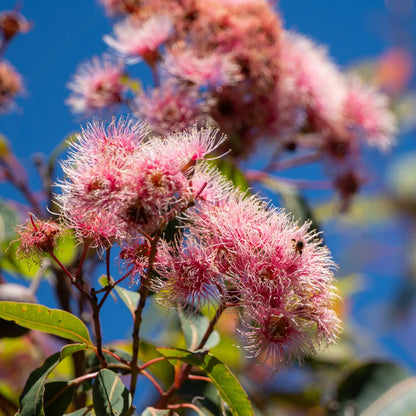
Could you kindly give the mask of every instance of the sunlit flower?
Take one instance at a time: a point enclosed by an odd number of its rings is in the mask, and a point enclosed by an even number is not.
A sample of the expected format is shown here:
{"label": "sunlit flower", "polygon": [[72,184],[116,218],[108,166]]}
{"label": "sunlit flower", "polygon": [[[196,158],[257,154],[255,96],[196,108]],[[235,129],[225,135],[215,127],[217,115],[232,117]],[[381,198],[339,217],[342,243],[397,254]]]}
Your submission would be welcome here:
{"label": "sunlit flower", "polygon": [[158,297],[161,303],[168,306],[179,306],[185,311],[192,311],[195,307],[199,308],[206,303],[215,303],[219,298],[219,293],[218,288],[220,284],[220,280],[219,274],[215,267],[215,252],[211,250],[211,256],[208,252],[199,242],[191,237],[186,239],[186,246],[178,245],[170,246],[164,242],[160,244],[157,259],[156,270],[162,279],[155,279],[152,283],[153,290],[161,292],[162,296]]}
{"label": "sunlit flower", "polygon": [[350,134],[365,142],[371,146],[376,147],[382,150],[387,150],[391,148],[395,141],[395,134],[397,133],[396,122],[393,113],[389,110],[387,97],[370,86],[366,86],[357,78],[353,78],[349,83],[347,92],[344,103],[343,111],[346,127]]}
{"label": "sunlit flower", "polygon": [[194,203],[194,190],[192,186],[192,178],[197,162],[214,149],[222,139],[214,129],[194,129],[165,137],[155,137],[146,141],[147,131],[143,124],[121,119],[105,127],[102,123],[94,122],[83,129],[76,142],[70,144],[71,151],[69,158],[61,164],[66,178],[58,184],[62,192],[55,197],[60,206],[63,220],[68,227],[74,229],[78,237],[100,247],[113,242],[124,243],[129,240],[133,241],[141,235],[148,235],[163,229],[166,224],[183,210]]}
{"label": "sunlit flower", "polygon": [[106,10],[107,14],[111,16],[134,13],[134,12],[139,10],[142,2],[141,0],[99,0]]}
{"label": "sunlit flower", "polygon": [[44,254],[52,253],[56,246],[57,238],[62,235],[63,229],[56,222],[39,220],[31,215],[29,220],[25,224],[16,226],[16,231],[19,237],[18,240],[20,244],[17,250],[17,255],[23,257],[29,257],[35,260],[40,261]]}
{"label": "sunlit flower", "polygon": [[309,231],[310,223],[299,225],[288,215],[271,207],[256,197],[246,197],[236,190],[231,190],[216,203],[203,199],[197,200],[195,207],[185,213],[188,231],[172,245],[164,245],[157,260],[156,270],[160,276],[156,281],[154,289],[160,293],[162,302],[171,304],[175,302],[189,310],[191,306],[198,308],[206,303],[224,303],[230,306],[238,305],[242,311],[242,327],[240,332],[247,343],[247,349],[251,356],[265,355],[277,366],[313,353],[317,347],[334,342],[339,332],[339,321],[332,309],[337,295],[333,283],[334,264],[327,249],[314,231]]}
{"label": "sunlit flower", "polygon": [[0,113],[7,111],[13,106],[13,101],[16,95],[22,92],[23,88],[22,81],[20,74],[16,72],[12,65],[4,61],[0,61]]}
{"label": "sunlit flower", "polygon": [[307,38],[293,32],[285,32],[282,38],[280,55],[282,64],[282,71],[279,79],[278,94],[278,116],[277,132],[284,135],[295,135],[303,128],[313,131],[319,131],[340,122],[342,117],[342,111],[346,90],[345,81],[341,73],[331,61],[324,47],[317,45]]}
{"label": "sunlit flower", "polygon": [[62,192],[56,198],[61,208],[63,219],[67,226],[74,229],[76,233],[80,238],[89,240],[97,246],[104,245],[111,241],[122,239],[128,236],[122,214],[125,203],[128,196],[130,183],[127,179],[133,165],[137,162],[140,145],[147,132],[142,124],[120,119],[117,123],[115,119],[106,129],[102,123],[95,122],[87,126],[78,137],[77,141],[70,144],[71,151],[70,156],[62,165],[66,178],[58,184]]}
{"label": "sunlit flower", "polygon": [[104,41],[112,48],[124,56],[135,58],[141,57],[150,65],[154,65],[158,58],[158,49],[171,35],[173,28],[171,18],[167,15],[162,14],[151,16],[146,21],[141,21],[132,17],[126,19],[118,23],[114,27],[114,37],[107,35],[104,36]]}
{"label": "sunlit flower", "polygon": [[72,81],[68,84],[68,88],[73,91],[66,102],[71,108],[73,112],[88,115],[98,111],[99,112],[105,109],[109,109],[120,103],[123,99],[123,95],[127,89],[122,80],[124,72],[124,66],[120,61],[116,62],[107,57],[101,60],[95,56],[91,62],[87,62],[81,65],[74,76]]}
{"label": "sunlit flower", "polygon": [[156,87],[148,94],[144,93],[138,94],[135,101],[136,107],[136,115],[143,120],[146,121],[155,133],[163,135],[169,132],[181,131],[193,125],[201,119],[205,119],[204,114],[206,111],[207,105],[195,89],[178,86],[171,82],[164,82],[160,87]]}
{"label": "sunlit flower", "polygon": [[179,80],[192,83],[198,86],[206,86],[210,88],[216,89],[226,85],[232,85],[242,79],[239,67],[230,54],[219,53],[214,51],[210,53],[199,56],[196,51],[189,48],[174,48],[164,57],[163,66],[164,70],[171,76],[175,77]]}

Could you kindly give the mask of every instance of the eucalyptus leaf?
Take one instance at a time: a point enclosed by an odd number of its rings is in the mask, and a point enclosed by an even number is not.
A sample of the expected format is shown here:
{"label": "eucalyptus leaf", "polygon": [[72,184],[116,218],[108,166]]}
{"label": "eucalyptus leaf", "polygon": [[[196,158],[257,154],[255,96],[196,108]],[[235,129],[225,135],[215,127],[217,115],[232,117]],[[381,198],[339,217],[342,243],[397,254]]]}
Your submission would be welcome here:
{"label": "eucalyptus leaf", "polygon": [[[139,293],[123,288],[118,285],[114,287],[118,295],[123,302],[127,307],[133,316],[134,318],[135,314],[135,310],[139,301],[140,297]],[[100,277],[99,281],[102,286],[104,286],[108,285],[108,281],[107,277],[103,275],[103,276]]]}
{"label": "eucalyptus leaf", "polygon": [[9,204],[5,202],[0,200],[0,242],[8,242],[16,237],[16,234],[13,226],[19,223],[19,218],[17,213],[15,209]]}
{"label": "eucalyptus leaf", "polygon": [[370,362],[356,368],[347,375],[339,385],[336,399],[339,404],[339,408],[330,414],[340,416],[353,409],[357,414],[369,416],[381,415],[385,416],[389,415],[400,416],[413,416],[416,412],[416,378],[409,378],[407,372],[397,365],[389,362]]}
{"label": "eucalyptus leaf", "polygon": [[210,163],[215,166],[220,170],[222,174],[233,182],[234,186],[239,188],[243,192],[249,190],[249,184],[247,180],[241,170],[234,164],[230,161],[222,158],[220,159],[211,160]]}
{"label": "eucalyptus leaf", "polygon": [[69,413],[65,414],[65,416],[91,416],[95,415],[95,412],[91,411],[89,407],[84,407],[84,408],[76,410],[76,411]]}
{"label": "eucalyptus leaf", "polygon": [[131,395],[118,376],[113,371],[106,369],[101,369],[94,381],[92,393],[93,393],[93,403],[96,413],[101,416],[126,415],[131,405]]}
{"label": "eucalyptus leaf", "polygon": [[141,416],[172,416],[172,412],[168,409],[157,409],[153,407],[147,407],[141,414]]}
{"label": "eucalyptus leaf", "polygon": [[[174,376],[174,372],[172,367],[167,360],[163,360],[152,364],[151,369],[152,373],[157,379],[164,388],[168,388],[170,385]],[[142,363],[145,363],[153,359],[161,357],[162,355],[157,349],[155,345],[149,341],[141,340],[139,354],[139,358]]]}
{"label": "eucalyptus leaf", "polygon": [[36,304],[4,301],[0,301],[0,318],[13,321],[21,326],[55,335],[78,342],[92,345],[91,340],[87,329],[85,325],[80,319],[68,312],[57,309],[50,309],[42,305]]}
{"label": "eucalyptus leaf", "polygon": [[45,412],[43,408],[45,385],[47,378],[56,366],[65,358],[79,351],[87,349],[89,345],[83,344],[71,344],[62,348],[61,351],[54,354],[46,359],[42,366],[36,369],[30,374],[19,400],[20,408],[16,416],[45,416]]}
{"label": "eucalyptus leaf", "polygon": [[215,357],[207,353],[196,353],[180,349],[172,348],[158,348],[158,352],[167,358],[174,364],[178,360],[197,367],[205,373],[211,380],[213,384],[217,389],[223,401],[225,402],[233,416],[254,416],[253,410],[247,395],[237,379],[232,373],[229,368]]}
{"label": "eucalyptus leaf", "polygon": [[53,381],[45,383],[44,402],[44,408],[45,416],[62,416],[70,404],[72,400],[75,389],[75,386],[70,384],[66,381]]}
{"label": "eucalyptus leaf", "polygon": [[[203,337],[209,325],[209,321],[208,318],[202,315],[191,316],[187,316],[179,311],[179,315],[181,323],[182,330],[186,341],[187,348],[192,351],[196,349]],[[202,349],[210,349],[214,347],[219,343],[220,339],[219,333],[217,331],[213,331],[210,335],[208,339]]]}
{"label": "eucalyptus leaf", "polygon": [[[120,367],[122,363],[112,355],[107,353],[108,352],[103,351],[104,358],[109,368],[114,371],[122,374],[126,374],[130,372],[129,368]],[[102,367],[96,353],[93,352],[86,357],[85,364],[86,372],[89,373],[97,371]],[[131,354],[123,350],[111,348],[109,350],[124,360],[130,362],[132,358]]]}

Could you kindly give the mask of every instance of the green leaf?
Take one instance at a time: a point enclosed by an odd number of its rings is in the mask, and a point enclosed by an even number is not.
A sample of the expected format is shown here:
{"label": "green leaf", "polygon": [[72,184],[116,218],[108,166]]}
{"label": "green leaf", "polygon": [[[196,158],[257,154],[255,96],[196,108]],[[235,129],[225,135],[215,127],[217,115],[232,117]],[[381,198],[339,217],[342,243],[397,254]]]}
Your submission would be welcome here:
{"label": "green leaf", "polygon": [[367,408],[362,414],[362,416],[414,416],[416,413],[416,377],[408,378],[397,384],[380,397]]}
{"label": "green leaf", "polygon": [[237,379],[232,373],[229,368],[215,357],[209,354],[201,353],[193,353],[189,351],[173,348],[158,348],[158,352],[170,360],[178,360],[197,367],[205,372],[219,392],[220,396],[228,406],[232,415],[237,416],[255,416],[247,395]]}
{"label": "green leaf", "polygon": [[49,156],[48,165],[48,174],[51,178],[57,162],[57,161],[61,154],[67,150],[69,148],[70,144],[75,142],[78,140],[77,135],[80,133],[75,132],[67,135],[52,151]]}
{"label": "green leaf", "polygon": [[153,407],[147,407],[141,414],[141,416],[171,416],[172,414],[170,410],[162,409],[157,409]]}
{"label": "green leaf", "polygon": [[[168,388],[171,384],[172,380],[174,376],[174,372],[172,367],[167,360],[163,360],[155,363],[150,367],[153,375],[155,376],[164,388]],[[139,358],[142,363],[145,363],[151,360],[162,356],[162,354],[158,351],[156,346],[149,341],[141,340],[139,354]]]}
{"label": "green leaf", "polygon": [[45,416],[58,416],[63,415],[66,410],[70,404],[72,400],[75,389],[75,386],[66,381],[53,381],[45,384],[44,401],[45,405],[44,406]]}
{"label": "green leaf", "polygon": [[114,414],[122,416],[126,414],[131,405],[131,395],[118,376],[113,371],[106,369],[101,369],[98,374],[93,385],[93,403],[96,413],[101,416],[113,416]]}
{"label": "green leaf", "polygon": [[[135,313],[134,312],[136,308],[140,298],[140,296],[137,292],[125,289],[117,285],[116,284],[115,289],[120,298],[125,304],[134,317]],[[99,283],[104,287],[108,285],[108,281],[107,276],[104,275],[99,278]]]}
{"label": "green leaf", "polygon": [[387,362],[370,362],[357,368],[347,375],[338,387],[337,400],[340,404],[339,409],[331,414],[342,416],[348,412],[349,408],[354,407],[356,414],[368,416],[388,416],[392,415],[397,416],[413,416],[416,412],[416,378],[408,378],[407,373],[401,368],[395,364]]}
{"label": "green leaf", "polygon": [[84,407],[84,408],[76,410],[76,411],[69,413],[65,414],[65,416],[91,416],[95,414],[95,413],[92,412],[89,407]]}
{"label": "green leaf", "polygon": [[68,312],[57,309],[50,309],[42,305],[36,304],[25,303],[4,301],[0,301],[0,317],[4,319],[13,321],[26,328],[33,329],[55,335],[78,342],[92,345],[91,340],[87,329],[85,325],[80,319]]}
{"label": "green leaf", "polygon": [[234,164],[228,160],[223,159],[219,159],[211,160],[210,163],[215,166],[220,170],[223,175],[232,181],[235,187],[239,187],[242,192],[243,192],[249,189],[249,184],[247,180],[241,170]]}
{"label": "green leaf", "polygon": [[[194,351],[197,347],[202,339],[209,325],[209,321],[207,317],[200,315],[190,317],[185,315],[179,311],[179,315],[181,323],[182,330],[186,341],[186,344],[189,350]],[[219,343],[220,339],[219,333],[217,331],[213,331],[204,345],[203,349],[210,349],[214,347]]]}
{"label": "green leaf", "polygon": [[16,234],[14,230],[13,226],[19,223],[19,218],[17,213],[15,209],[9,204],[5,202],[0,200],[0,242],[9,241],[16,238]]}
{"label": "green leaf", "polygon": [[[118,368],[123,364],[112,355],[106,352],[102,352],[109,368],[116,372],[123,374],[126,374],[130,372],[130,368]],[[102,367],[96,353],[93,352],[86,357],[85,364],[86,373],[89,373],[97,371]],[[112,348],[109,350],[121,358],[128,362],[130,362],[132,358],[131,354],[123,350]]]}
{"label": "green leaf", "polygon": [[56,245],[55,253],[61,262],[66,266],[71,265],[75,261],[77,254],[77,248],[78,244],[76,239],[73,233],[65,233],[65,235],[57,240]]}
{"label": "green leaf", "polygon": [[54,368],[65,358],[77,352],[88,348],[87,344],[71,344],[62,348],[61,351],[54,354],[46,359],[42,366],[36,369],[30,374],[19,400],[20,404],[20,409],[17,415],[20,416],[46,416],[43,408],[45,384],[47,378]]}
{"label": "green leaf", "polygon": [[28,278],[33,278],[37,273],[39,269],[39,262],[37,262],[33,259],[29,257],[22,260],[18,259],[17,253],[17,249],[19,246],[19,241],[14,241],[10,243],[6,242],[2,243],[0,253],[0,268],[8,272],[13,275],[19,275]]}

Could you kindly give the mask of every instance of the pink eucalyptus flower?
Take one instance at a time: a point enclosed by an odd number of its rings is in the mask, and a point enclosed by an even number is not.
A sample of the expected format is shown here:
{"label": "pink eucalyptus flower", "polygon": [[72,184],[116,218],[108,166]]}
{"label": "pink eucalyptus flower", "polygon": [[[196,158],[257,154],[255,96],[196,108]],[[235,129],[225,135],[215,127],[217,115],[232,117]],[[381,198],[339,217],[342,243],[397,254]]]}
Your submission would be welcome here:
{"label": "pink eucalyptus flower", "polygon": [[107,109],[113,108],[121,102],[127,89],[122,80],[124,73],[124,65],[120,62],[114,62],[108,56],[101,60],[95,56],[91,62],[87,62],[81,65],[74,76],[72,81],[68,84],[68,88],[73,91],[66,102],[71,108],[74,113],[89,115]]}
{"label": "pink eucalyptus flower", "polygon": [[20,74],[16,72],[12,65],[4,61],[0,61],[0,113],[5,112],[9,110],[13,107],[13,101],[16,95],[22,92],[23,88],[22,81]]}
{"label": "pink eucalyptus flower", "polygon": [[191,312],[195,307],[199,309],[204,303],[215,303],[219,298],[219,293],[218,288],[221,284],[219,274],[214,265],[213,251],[210,256],[206,249],[196,240],[191,237],[186,239],[186,244],[182,247],[179,242],[176,246],[170,246],[165,243],[161,243],[158,253],[156,266],[156,270],[161,277],[153,281],[152,285],[152,289],[160,293],[159,301],[163,304],[169,306],[179,306],[186,312]]}
{"label": "pink eucalyptus flower", "polygon": [[135,102],[136,106],[136,115],[140,118],[147,122],[154,132],[162,135],[171,132],[184,130],[195,124],[198,120],[205,119],[204,115],[207,111],[207,105],[202,99],[196,90],[176,85],[170,82],[164,82],[160,87],[156,87],[149,95],[143,93],[138,95]]}
{"label": "pink eucalyptus flower", "polygon": [[196,51],[189,48],[172,48],[169,53],[165,55],[163,63],[164,70],[170,75],[184,82],[189,82],[199,86],[206,86],[209,88],[218,89],[225,85],[232,85],[243,79],[239,67],[230,54],[226,54],[217,52],[213,52],[199,56]]}
{"label": "pink eucalyptus flower", "polygon": [[102,123],[95,122],[87,126],[78,137],[77,142],[70,143],[71,151],[70,156],[62,165],[66,178],[58,184],[62,192],[56,198],[61,210],[64,221],[69,227],[73,228],[80,238],[89,240],[97,246],[106,245],[110,241],[126,238],[128,234],[122,216],[123,209],[130,194],[128,178],[133,167],[137,162],[141,142],[147,133],[145,127],[141,124],[121,119],[116,123],[115,119],[106,129]]}
{"label": "pink eucalyptus flower", "polygon": [[[186,216],[189,222],[189,235],[181,242],[186,248],[188,239],[199,241],[200,248],[210,259],[211,270],[215,272],[215,280],[204,283],[214,285],[223,296],[223,303],[241,306],[243,326],[241,332],[248,344],[247,348],[251,355],[265,354],[278,366],[284,361],[290,361],[312,352],[322,344],[334,342],[339,332],[339,321],[333,311],[333,304],[336,297],[336,290],[332,284],[334,264],[327,249],[314,231],[309,231],[310,223],[299,225],[283,212],[274,209],[255,197],[245,198],[235,190],[221,204],[209,204],[201,200]],[[181,252],[177,247],[176,252],[181,259]]]}
{"label": "pink eucalyptus flower", "polygon": [[325,49],[315,44],[307,38],[292,32],[285,32],[282,38],[280,55],[282,64],[282,71],[279,79],[278,96],[279,115],[277,129],[284,134],[296,134],[300,129],[305,128],[314,131],[319,131],[341,121],[342,111],[346,89],[345,81],[341,73],[330,60]]}
{"label": "pink eucalyptus flower", "polygon": [[350,80],[344,103],[343,112],[347,129],[349,130],[350,134],[360,139],[373,147],[376,147],[382,150],[389,150],[395,142],[395,134],[397,133],[396,122],[393,114],[388,108],[388,104],[387,97],[370,86],[366,86],[357,78]]}
{"label": "pink eucalyptus flower", "polygon": [[30,219],[24,224],[16,227],[16,231],[19,237],[18,240],[20,244],[17,250],[17,255],[23,257],[29,257],[35,260],[40,261],[44,254],[48,253],[52,253],[56,246],[57,238],[63,234],[63,228],[55,222],[49,221],[42,221],[30,215]]}
{"label": "pink eucalyptus flower", "polygon": [[109,16],[116,16],[120,15],[133,13],[139,10],[142,2],[141,0],[99,0],[104,7],[106,11]]}
{"label": "pink eucalyptus flower", "polygon": [[74,229],[79,238],[84,239],[97,246],[104,246],[112,242],[124,242],[137,239],[141,235],[149,235],[163,229],[169,221],[193,203],[195,197],[192,185],[192,178],[197,162],[214,149],[221,139],[217,132],[209,129],[193,130],[165,137],[154,137],[150,140],[145,140],[147,132],[142,124],[120,119],[117,123],[115,119],[106,129],[102,123],[96,122],[88,125],[78,137],[78,141],[71,144],[70,156],[62,165],[66,178],[58,184],[62,192],[56,198],[61,210],[63,219],[67,226]]}
{"label": "pink eucalyptus flower", "polygon": [[142,57],[149,65],[153,66],[156,62],[158,58],[158,49],[171,35],[173,28],[171,18],[167,15],[162,14],[151,16],[146,21],[141,21],[133,17],[125,19],[114,26],[114,38],[105,34],[104,40],[109,46],[125,57],[135,58]]}

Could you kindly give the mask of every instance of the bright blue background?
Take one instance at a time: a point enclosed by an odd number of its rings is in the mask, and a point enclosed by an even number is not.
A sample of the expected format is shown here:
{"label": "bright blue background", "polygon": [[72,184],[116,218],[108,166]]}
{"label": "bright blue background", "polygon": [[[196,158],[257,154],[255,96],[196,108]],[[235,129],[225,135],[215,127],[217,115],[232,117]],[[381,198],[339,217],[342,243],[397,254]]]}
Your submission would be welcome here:
{"label": "bright blue background", "polygon": [[[93,0],[26,0],[22,12],[33,24],[33,29],[27,34],[18,36],[10,45],[5,56],[24,77],[27,95],[18,99],[18,108],[12,113],[0,116],[0,132],[8,137],[16,153],[30,173],[34,172],[30,160],[31,154],[39,151],[48,154],[69,132],[78,130],[81,121],[72,115],[64,102],[68,95],[66,85],[79,63],[108,50],[102,39],[103,35],[111,32],[110,20],[106,17],[103,8]],[[412,0],[282,0],[278,5],[283,17],[285,27],[299,31],[328,46],[331,55],[337,64],[344,68],[364,58],[377,58],[388,46],[401,45],[415,52],[416,26],[415,12]],[[385,312],[370,307],[375,300],[389,295],[397,286],[396,278],[400,273],[400,245],[403,241],[398,231],[397,223],[380,231],[380,240],[386,238],[386,233],[399,254],[395,257],[398,263],[370,265],[366,273],[366,290],[354,298],[354,315],[357,323],[355,329],[363,327],[371,344],[363,341],[362,354],[369,355],[394,356],[398,360],[416,371],[413,324],[409,324],[404,328],[389,328]],[[123,323],[130,320],[128,313],[117,315],[107,308],[105,315],[104,339],[108,341],[117,338],[122,338],[129,334],[129,327]],[[327,233],[328,243],[343,274],[360,271],[359,267],[344,260],[344,245],[340,238],[340,229],[328,229]],[[377,165],[376,176],[382,176],[383,169],[393,156],[372,155],[372,161]],[[414,148],[414,136],[409,134],[403,137],[395,153],[407,151]],[[148,71],[136,65],[131,71],[137,75],[148,77]],[[4,197],[15,195],[8,186],[2,185],[0,189]],[[1,0],[0,7],[5,9],[14,7],[14,1]],[[405,11],[400,13],[390,8],[393,4],[404,7]],[[49,294],[44,292],[44,303],[50,303]],[[350,238],[360,238],[360,233],[350,233]],[[37,186],[36,175],[32,175],[32,185]]]}

